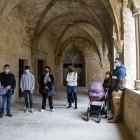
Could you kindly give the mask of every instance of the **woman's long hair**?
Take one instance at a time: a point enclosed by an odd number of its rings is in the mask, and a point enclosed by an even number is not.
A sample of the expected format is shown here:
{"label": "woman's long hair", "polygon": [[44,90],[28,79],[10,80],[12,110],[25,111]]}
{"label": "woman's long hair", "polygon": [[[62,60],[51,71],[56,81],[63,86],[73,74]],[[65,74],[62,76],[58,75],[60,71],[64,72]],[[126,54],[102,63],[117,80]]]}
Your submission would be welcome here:
{"label": "woman's long hair", "polygon": [[[71,67],[70,70],[73,69],[75,74],[76,72],[77,74],[77,72],[75,68],[76,67]],[[69,71],[69,73],[70,73],[70,72]]]}

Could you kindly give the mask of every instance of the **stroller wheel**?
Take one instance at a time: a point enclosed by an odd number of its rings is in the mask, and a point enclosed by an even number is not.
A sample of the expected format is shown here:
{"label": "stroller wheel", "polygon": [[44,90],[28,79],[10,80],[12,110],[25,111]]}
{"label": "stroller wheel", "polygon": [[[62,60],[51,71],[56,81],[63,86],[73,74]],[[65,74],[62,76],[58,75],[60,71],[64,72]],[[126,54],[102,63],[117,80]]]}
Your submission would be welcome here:
{"label": "stroller wheel", "polygon": [[87,121],[89,121],[90,113],[91,112],[87,112]]}
{"label": "stroller wheel", "polygon": [[99,124],[101,120],[101,113],[99,113],[97,117],[97,120]]}

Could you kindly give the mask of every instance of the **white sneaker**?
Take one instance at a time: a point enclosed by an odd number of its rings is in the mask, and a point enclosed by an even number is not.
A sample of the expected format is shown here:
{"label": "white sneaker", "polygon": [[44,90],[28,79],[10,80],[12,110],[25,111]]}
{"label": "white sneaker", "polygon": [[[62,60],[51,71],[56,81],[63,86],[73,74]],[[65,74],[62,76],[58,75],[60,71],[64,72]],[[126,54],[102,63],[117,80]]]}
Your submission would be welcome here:
{"label": "white sneaker", "polygon": [[71,105],[73,108],[75,106],[73,102]]}
{"label": "white sneaker", "polygon": [[41,108],[40,112],[44,112],[46,110],[42,109]]}
{"label": "white sneaker", "polygon": [[29,112],[29,110],[30,109],[26,108],[25,113]]}
{"label": "white sneaker", "polygon": [[33,112],[33,108],[32,107],[30,111],[31,111],[32,114]]}
{"label": "white sneaker", "polygon": [[55,110],[54,109],[50,109],[51,112],[55,112]]}
{"label": "white sneaker", "polygon": [[69,103],[68,103],[64,106],[68,107],[69,105]]}

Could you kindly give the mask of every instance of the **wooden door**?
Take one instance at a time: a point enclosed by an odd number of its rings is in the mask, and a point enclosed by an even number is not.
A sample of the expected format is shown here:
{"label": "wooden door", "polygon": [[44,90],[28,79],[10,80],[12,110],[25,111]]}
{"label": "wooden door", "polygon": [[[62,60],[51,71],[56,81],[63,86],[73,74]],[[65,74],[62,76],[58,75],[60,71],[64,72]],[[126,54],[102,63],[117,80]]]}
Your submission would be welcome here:
{"label": "wooden door", "polygon": [[21,92],[20,85],[20,81],[21,77],[24,72],[24,60],[19,60],[19,97],[23,97],[23,93]]}
{"label": "wooden door", "polygon": [[41,76],[42,76],[44,72],[43,65],[43,60],[38,60],[38,77],[39,89],[41,88],[40,82],[41,78]]}

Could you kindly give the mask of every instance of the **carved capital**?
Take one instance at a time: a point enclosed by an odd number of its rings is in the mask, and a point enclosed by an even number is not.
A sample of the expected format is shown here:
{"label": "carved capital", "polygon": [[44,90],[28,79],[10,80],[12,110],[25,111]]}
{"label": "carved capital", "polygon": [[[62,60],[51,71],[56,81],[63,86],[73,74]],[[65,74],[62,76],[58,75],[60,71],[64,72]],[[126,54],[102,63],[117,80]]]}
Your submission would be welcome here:
{"label": "carved capital", "polygon": [[133,12],[133,16],[135,16],[139,14],[140,14],[140,2],[134,2],[133,5],[134,8],[132,12]]}
{"label": "carved capital", "polygon": [[122,52],[124,41],[122,40],[118,41],[114,41],[114,45],[116,49],[118,54],[119,54],[120,58],[122,57]]}
{"label": "carved capital", "polygon": [[107,54],[109,61],[112,61],[112,54]]}
{"label": "carved capital", "polygon": [[105,61],[101,61],[100,64],[102,69],[104,69],[106,66]]}
{"label": "carved capital", "polygon": [[125,41],[122,40],[118,41],[114,41],[114,45],[118,53],[122,53],[122,50],[124,42]]}

